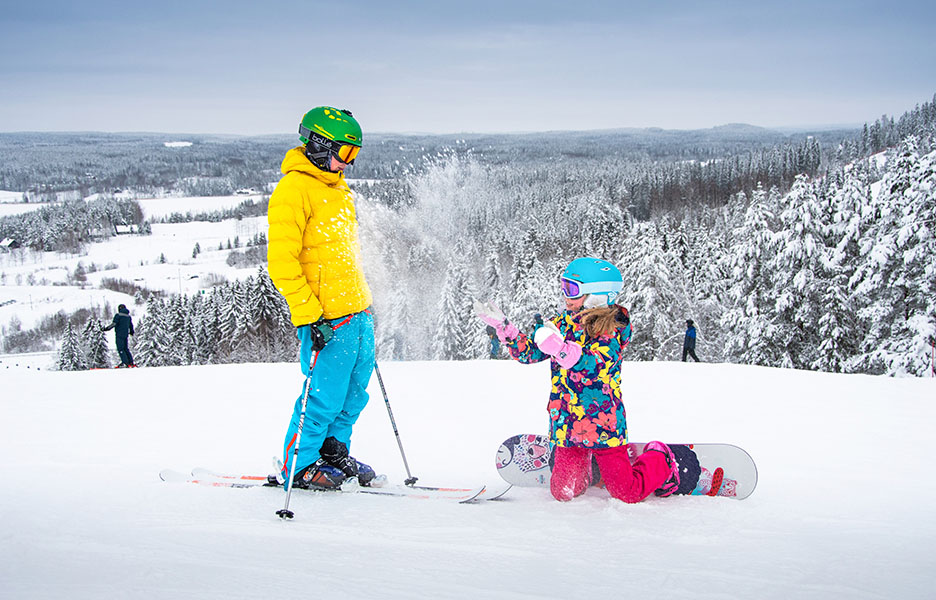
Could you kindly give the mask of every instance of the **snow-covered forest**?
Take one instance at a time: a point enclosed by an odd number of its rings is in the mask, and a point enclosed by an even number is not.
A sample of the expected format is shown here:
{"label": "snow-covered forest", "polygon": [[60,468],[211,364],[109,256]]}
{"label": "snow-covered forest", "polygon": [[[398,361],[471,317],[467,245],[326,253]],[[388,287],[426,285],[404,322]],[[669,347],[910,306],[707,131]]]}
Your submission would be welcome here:
{"label": "snow-covered forest", "polygon": [[[392,209],[361,194],[362,241],[375,298],[379,357],[393,360],[483,358],[487,351],[483,330],[472,316],[471,301],[476,297],[497,299],[517,323],[531,326],[533,313],[558,310],[557,275],[571,258],[584,255],[605,256],[622,267],[626,281],[620,301],[631,311],[635,333],[630,360],[673,360],[679,355],[685,318],[693,318],[700,331],[700,352],[705,360],[831,371],[920,375],[929,374],[936,321],[936,210],[934,178],[935,153],[911,136],[895,150],[853,163],[817,180],[801,175],[787,194],[758,187],[751,194],[739,193],[724,207],[698,207],[642,223],[632,219],[606,186],[610,177],[487,167],[457,156],[446,157],[411,181],[414,203]],[[252,279],[223,288],[208,298],[150,300],[144,323],[158,323],[142,341],[144,364],[184,364],[243,359],[279,359],[292,353],[291,329],[263,270]],[[160,338],[177,331],[188,343]]]}
{"label": "snow-covered forest", "polygon": [[[781,140],[743,127],[687,137],[680,146],[661,133],[629,138],[627,132],[570,133],[564,145],[561,134],[499,137],[488,145],[440,139],[397,149],[418,155],[417,163],[400,164],[383,139],[372,159],[379,165],[397,165],[394,178],[354,179],[366,271],[375,297],[378,357],[396,360],[459,360],[487,357],[487,342],[471,310],[472,298],[493,298],[523,329],[531,326],[533,314],[556,311],[559,300],[557,276],[570,260],[585,255],[604,257],[620,266],[626,279],[619,302],[630,309],[635,334],[627,358],[642,361],[678,359],[686,319],[694,319],[699,331],[699,356],[706,360],[828,371],[920,376],[931,373],[936,324],[936,207],[934,183],[936,104],[927,102],[895,120],[885,116],[859,132]],[[153,296],[138,306],[137,359],[144,366],[285,360],[296,352],[285,306],[262,269],[249,276],[194,296]],[[83,362],[59,361],[65,369],[91,365],[95,340],[84,340]],[[3,223],[43,222],[35,217],[4,218]],[[108,213],[98,210],[93,223],[101,223]],[[138,213],[119,218],[139,224]],[[75,337],[84,323],[72,325]],[[44,234],[61,229],[48,225]]]}
{"label": "snow-covered forest", "polygon": [[626,281],[619,301],[630,309],[635,335],[628,354],[631,360],[673,360],[681,346],[684,320],[693,318],[700,331],[700,354],[706,360],[832,371],[922,375],[930,372],[936,319],[936,210],[932,142],[911,136],[893,150],[845,165],[817,179],[799,175],[788,193],[762,187],[736,194],[724,207],[688,207],[641,222],[629,215],[611,170],[491,167],[456,157],[442,160],[412,182],[414,205],[396,209],[370,204],[362,212],[364,250],[369,257],[378,317],[378,352],[386,359],[460,359],[484,357],[485,343],[471,312],[471,297],[495,298],[516,322],[530,327],[534,313],[558,309],[558,275],[570,259],[585,255],[605,257],[621,267]]}

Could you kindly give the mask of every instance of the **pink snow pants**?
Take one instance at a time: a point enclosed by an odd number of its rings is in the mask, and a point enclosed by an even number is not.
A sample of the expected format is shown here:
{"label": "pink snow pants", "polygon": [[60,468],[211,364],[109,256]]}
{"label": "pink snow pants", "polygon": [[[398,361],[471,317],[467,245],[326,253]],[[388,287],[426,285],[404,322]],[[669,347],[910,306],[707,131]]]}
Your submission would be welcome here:
{"label": "pink snow pants", "polygon": [[576,447],[558,447],[554,447],[555,459],[550,484],[552,496],[560,501],[568,501],[584,493],[591,482],[591,458],[595,457],[605,486],[611,496],[628,503],[635,503],[644,499],[661,486],[669,478],[670,470],[662,453],[654,451],[642,453],[631,466],[626,447],[595,449]]}

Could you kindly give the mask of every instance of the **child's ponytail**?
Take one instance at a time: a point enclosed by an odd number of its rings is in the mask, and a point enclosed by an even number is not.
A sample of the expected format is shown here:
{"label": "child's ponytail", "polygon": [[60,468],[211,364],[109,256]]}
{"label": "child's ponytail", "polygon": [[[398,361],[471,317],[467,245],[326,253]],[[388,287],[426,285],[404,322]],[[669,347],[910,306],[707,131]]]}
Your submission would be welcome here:
{"label": "child's ponytail", "polygon": [[594,338],[614,335],[618,329],[623,329],[629,325],[629,317],[627,309],[618,305],[613,305],[606,307],[601,307],[587,310],[582,313],[581,322],[588,336]]}

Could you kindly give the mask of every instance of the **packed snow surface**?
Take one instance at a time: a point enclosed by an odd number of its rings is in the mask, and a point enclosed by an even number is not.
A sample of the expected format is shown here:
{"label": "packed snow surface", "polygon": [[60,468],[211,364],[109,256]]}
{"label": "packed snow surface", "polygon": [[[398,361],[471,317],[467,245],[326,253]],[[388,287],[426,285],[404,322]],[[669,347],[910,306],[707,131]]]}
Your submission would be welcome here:
{"label": "packed snow surface", "polygon": [[[283,490],[214,488],[159,481],[159,470],[205,467],[221,471],[265,474],[278,451],[302,379],[295,364],[256,364],[58,373],[18,367],[0,359],[0,598],[264,598],[284,596],[342,598],[888,598],[932,598],[936,583],[932,546],[936,531],[935,486],[928,450],[936,417],[936,380],[824,374],[733,365],[626,362],[623,369],[630,438],[635,441],[729,442],[746,448],[757,462],[760,479],[754,495],[744,501],[703,497],[653,498],[636,505],[623,504],[598,488],[565,505],[553,500],[546,489],[513,489],[500,501],[463,505],[443,501],[297,491],[290,501],[296,519],[282,522],[275,514],[284,502]],[[384,363],[381,369],[411,470],[424,485],[500,485],[493,461],[499,442],[513,434],[546,430],[547,365],[525,366],[506,361]],[[371,401],[357,425],[351,452],[399,483],[406,474],[375,376],[370,385]]]}

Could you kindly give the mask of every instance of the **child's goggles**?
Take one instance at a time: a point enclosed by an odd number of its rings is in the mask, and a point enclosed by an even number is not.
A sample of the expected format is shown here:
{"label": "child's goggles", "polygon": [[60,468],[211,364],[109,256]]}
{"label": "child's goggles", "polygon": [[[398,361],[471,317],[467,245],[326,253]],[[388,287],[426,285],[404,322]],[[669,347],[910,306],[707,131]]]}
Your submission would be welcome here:
{"label": "child's goggles", "polygon": [[576,299],[589,294],[617,294],[620,290],[622,286],[621,282],[608,281],[604,281],[584,283],[565,278],[560,278],[561,289],[564,296],[568,299]]}
{"label": "child's goggles", "polygon": [[564,278],[560,278],[561,289],[564,296],[569,299],[575,299],[584,295],[582,287],[578,282]]}

